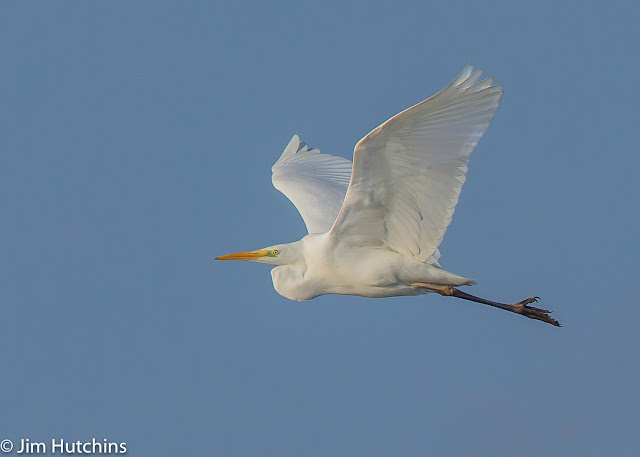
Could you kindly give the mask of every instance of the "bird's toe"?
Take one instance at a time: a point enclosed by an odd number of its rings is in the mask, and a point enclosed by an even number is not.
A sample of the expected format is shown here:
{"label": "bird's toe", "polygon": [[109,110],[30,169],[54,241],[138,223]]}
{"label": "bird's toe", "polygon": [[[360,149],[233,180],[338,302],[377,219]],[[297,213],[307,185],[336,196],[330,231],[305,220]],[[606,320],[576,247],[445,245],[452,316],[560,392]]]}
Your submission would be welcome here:
{"label": "bird's toe", "polygon": [[558,321],[548,315],[552,312],[549,310],[543,309],[530,306],[526,306],[533,302],[537,302],[540,297],[533,297],[521,301],[513,305],[515,312],[529,318],[538,320],[549,323],[552,325],[560,327],[561,326]]}

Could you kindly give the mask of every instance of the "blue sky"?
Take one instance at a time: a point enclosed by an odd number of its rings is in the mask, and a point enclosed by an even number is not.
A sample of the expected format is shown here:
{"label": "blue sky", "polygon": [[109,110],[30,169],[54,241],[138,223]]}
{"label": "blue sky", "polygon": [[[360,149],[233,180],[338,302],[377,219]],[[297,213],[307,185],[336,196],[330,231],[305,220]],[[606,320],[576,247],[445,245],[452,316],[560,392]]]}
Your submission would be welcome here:
{"label": "blue sky", "polygon": [[[136,1],[128,2],[3,2],[0,8],[0,326],[0,405],[0,439],[41,441],[106,439],[127,443],[128,455],[311,456],[450,456],[629,455],[637,446],[639,396],[637,266],[638,191],[632,174],[638,170],[638,8],[635,3],[511,2],[257,2],[251,3]],[[508,303],[536,294],[566,327],[560,329],[485,306],[438,296],[379,299],[327,296],[300,303],[288,301],[273,290],[268,266],[212,261],[218,255],[296,240],[304,235],[304,224],[291,203],[270,185],[270,168],[294,133],[324,152],[350,157],[356,141],[390,116],[440,90],[470,62],[505,86],[502,106],[474,154],[459,206],[441,249],[444,268],[479,281],[470,293]]]}

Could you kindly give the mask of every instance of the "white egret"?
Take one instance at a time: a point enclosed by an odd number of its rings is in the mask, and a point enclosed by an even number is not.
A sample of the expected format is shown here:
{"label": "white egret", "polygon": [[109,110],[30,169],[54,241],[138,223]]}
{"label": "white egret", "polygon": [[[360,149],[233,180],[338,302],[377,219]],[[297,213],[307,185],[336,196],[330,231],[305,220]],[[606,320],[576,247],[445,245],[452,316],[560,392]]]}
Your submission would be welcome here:
{"label": "white egret", "polygon": [[371,297],[385,297],[424,294],[433,292],[489,305],[559,326],[558,322],[549,316],[550,311],[529,306],[539,298],[529,298],[514,304],[497,303],[462,292],[457,287],[476,283],[440,268],[438,247],[452,218],[465,177],[470,156],[494,116],[503,93],[501,85],[493,85],[493,78],[480,80],[481,72],[468,65],[457,78],[436,95],[396,115],[366,135],[355,146],[353,163],[345,158],[320,153],[318,149],[310,148],[295,134],[272,169],[272,184],[290,199],[304,219],[308,234],[296,242],[270,246],[263,249],[220,256],[217,260],[245,260],[274,265],[272,276],[275,291],[292,300],[308,300],[324,294],[344,294]]}

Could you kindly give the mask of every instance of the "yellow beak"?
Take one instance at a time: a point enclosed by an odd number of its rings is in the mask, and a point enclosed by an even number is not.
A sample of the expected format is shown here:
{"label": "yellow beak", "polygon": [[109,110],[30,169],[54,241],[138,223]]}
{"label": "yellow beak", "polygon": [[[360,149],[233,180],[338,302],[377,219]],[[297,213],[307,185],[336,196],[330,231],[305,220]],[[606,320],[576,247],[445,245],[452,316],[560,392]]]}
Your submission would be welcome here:
{"label": "yellow beak", "polygon": [[220,256],[214,259],[217,260],[249,260],[247,261],[255,260],[262,257],[267,256],[269,252],[268,250],[258,250],[256,251],[252,251],[236,253]]}

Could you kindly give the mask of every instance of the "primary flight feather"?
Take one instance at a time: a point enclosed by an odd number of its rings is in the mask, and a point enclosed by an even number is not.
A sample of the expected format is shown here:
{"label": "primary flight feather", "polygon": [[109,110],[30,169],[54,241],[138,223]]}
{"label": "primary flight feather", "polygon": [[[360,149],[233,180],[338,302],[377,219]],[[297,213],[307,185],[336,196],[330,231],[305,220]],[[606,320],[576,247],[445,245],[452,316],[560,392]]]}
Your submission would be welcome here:
{"label": "primary flight feather", "polygon": [[501,85],[493,85],[493,78],[480,79],[481,71],[468,67],[439,93],[391,118],[361,139],[355,147],[353,163],[344,158],[321,153],[318,149],[310,148],[295,134],[272,169],[274,186],[289,198],[303,217],[309,235],[296,242],[271,246],[263,249],[220,256],[218,260],[244,260],[277,265],[272,271],[274,287],[281,295],[293,300],[307,300],[323,294],[344,294],[378,297],[423,294],[433,292],[486,304],[559,326],[558,322],[549,316],[549,311],[529,306],[538,296],[512,304],[493,302],[458,291],[457,286],[476,284],[471,280],[440,268],[438,248],[450,223],[464,182],[470,156],[494,116],[503,93]]}

